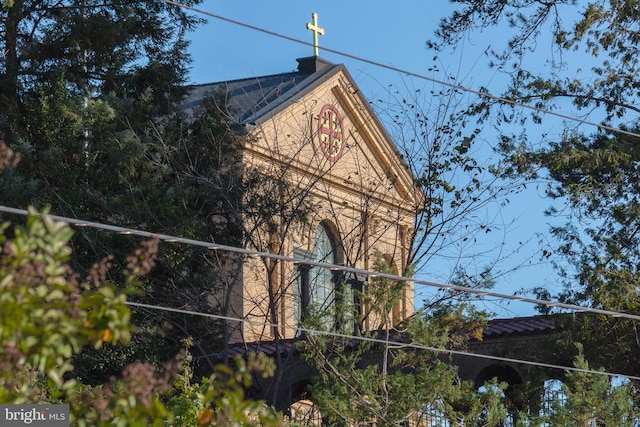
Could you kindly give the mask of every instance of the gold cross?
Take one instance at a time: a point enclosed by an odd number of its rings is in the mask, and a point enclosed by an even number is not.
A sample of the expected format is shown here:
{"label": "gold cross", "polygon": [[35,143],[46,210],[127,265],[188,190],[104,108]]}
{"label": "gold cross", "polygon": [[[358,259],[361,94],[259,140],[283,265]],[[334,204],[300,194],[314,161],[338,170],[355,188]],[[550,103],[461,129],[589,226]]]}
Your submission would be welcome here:
{"label": "gold cross", "polygon": [[317,20],[318,16],[315,12],[311,14],[312,18],[312,23],[307,23],[305,27],[313,32],[313,38],[314,56],[319,56],[318,47],[319,43],[318,42],[318,35],[324,35],[324,29],[317,26]]}

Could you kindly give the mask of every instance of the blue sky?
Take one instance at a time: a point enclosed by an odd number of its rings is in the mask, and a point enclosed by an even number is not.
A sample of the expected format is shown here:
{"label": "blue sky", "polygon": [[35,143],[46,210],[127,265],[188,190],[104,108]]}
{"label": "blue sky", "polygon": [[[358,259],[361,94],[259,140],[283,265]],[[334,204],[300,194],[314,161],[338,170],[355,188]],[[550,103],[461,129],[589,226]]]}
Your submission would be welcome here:
{"label": "blue sky", "polygon": [[[426,82],[331,53],[322,52],[323,47],[420,74],[429,75],[435,53],[427,49],[426,41],[431,38],[440,18],[452,10],[449,2],[443,0],[433,1],[416,0],[393,2],[376,0],[364,1],[268,1],[264,0],[220,1],[206,0],[198,9],[308,42],[312,42],[312,33],[305,27],[313,12],[318,13],[318,25],[325,29],[325,35],[320,37],[320,56],[334,63],[344,63],[367,98],[371,100],[383,97],[389,84],[424,86]],[[293,71],[297,68],[296,58],[312,56],[313,48],[209,17],[208,22],[200,27],[192,36],[190,52],[192,56],[191,83],[205,83]],[[531,241],[503,265],[505,270],[536,259],[538,250],[536,233],[547,233],[547,219],[541,214],[550,203],[539,196],[540,191],[533,188],[522,196],[513,198],[507,208],[494,207],[490,215],[502,215],[504,222],[512,222],[508,234],[500,234],[495,237],[506,253],[518,247],[517,242]],[[485,49],[494,42],[504,43],[506,36],[499,30],[491,30],[465,41],[455,52],[438,53],[439,66],[459,76],[461,85],[477,89],[482,86],[493,88],[499,93],[503,82],[499,74],[486,68]],[[547,265],[522,268],[517,272],[500,276],[494,291],[511,294],[523,288],[527,289],[542,285],[549,287],[556,286],[557,280]],[[487,304],[487,308],[500,317],[535,314],[530,304],[500,302]],[[434,271],[432,275],[422,271],[421,278],[439,283],[445,280],[443,273]],[[416,289],[418,294],[424,291]]]}
{"label": "blue sky", "polygon": [[[425,48],[426,39],[430,37],[438,21],[448,8],[447,1],[429,2],[443,5],[439,7],[422,1],[405,1],[400,4],[383,1],[341,1],[329,0],[320,2],[300,1],[204,1],[200,9],[260,27],[311,43],[313,35],[305,26],[311,19],[311,12],[319,13],[318,24],[325,29],[325,35],[320,37],[320,45],[390,65],[419,72],[426,71],[432,53]],[[199,83],[256,75],[285,72],[296,68],[295,58],[310,56],[314,53],[311,47],[284,40],[212,18],[194,34],[191,51],[194,61],[192,81]],[[344,63],[357,79],[359,71],[367,74],[378,73],[376,69],[339,56],[321,51],[319,55],[330,61]]]}

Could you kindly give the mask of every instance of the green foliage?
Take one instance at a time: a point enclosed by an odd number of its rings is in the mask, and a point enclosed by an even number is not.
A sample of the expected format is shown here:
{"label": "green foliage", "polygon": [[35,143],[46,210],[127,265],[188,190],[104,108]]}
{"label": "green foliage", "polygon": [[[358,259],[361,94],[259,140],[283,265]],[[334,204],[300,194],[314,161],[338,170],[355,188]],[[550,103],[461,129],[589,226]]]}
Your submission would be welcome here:
{"label": "green foliage", "polygon": [[[466,312],[461,308],[456,312],[444,309],[428,316],[415,315],[396,325],[392,325],[392,314],[394,307],[402,297],[402,288],[406,285],[381,277],[369,279],[365,293],[361,297],[365,312],[355,317],[356,324],[364,324],[365,320],[380,327],[369,331],[357,328],[356,336],[365,340],[347,339],[319,333],[309,333],[302,344],[302,357],[319,371],[311,387],[311,399],[325,420],[332,425],[352,425],[359,422],[374,422],[380,426],[393,426],[405,420],[417,421],[421,418],[437,417],[465,425],[482,420],[488,425],[498,425],[505,418],[506,410],[500,399],[495,397],[493,388],[483,394],[475,392],[473,384],[459,381],[454,367],[442,360],[438,352],[416,349],[411,346],[420,346],[442,348],[460,348],[463,342],[455,341],[456,332],[473,331],[483,323],[479,313]],[[376,269],[382,272],[390,272],[390,264],[379,255],[375,260]],[[353,307],[338,307],[339,311]]]}
{"label": "green foliage", "polygon": [[[493,170],[496,174],[509,179],[525,178],[537,185],[546,181],[546,193],[555,205],[546,213],[566,218],[566,222],[551,229],[552,244],[542,254],[547,258],[553,254],[564,288],[557,296],[538,288],[539,295],[564,302],[636,314],[640,309],[637,296],[640,283],[640,241],[637,233],[640,228],[640,153],[638,149],[638,127],[628,123],[636,123],[639,114],[640,88],[639,37],[640,9],[636,1],[579,2],[560,0],[548,2],[492,1],[461,0],[453,14],[442,20],[433,47],[442,48],[464,37],[472,37],[471,30],[494,27],[511,32],[512,36],[504,46],[493,45],[487,52],[492,64],[508,72],[509,85],[502,97],[544,109],[554,110],[568,103],[581,114],[589,114],[589,121],[602,123],[622,131],[586,131],[572,123],[566,123],[565,131],[547,135],[540,125],[547,125],[551,118],[535,112],[528,116],[510,105],[500,104],[488,99],[481,99],[467,112],[484,123],[491,123],[499,130],[498,151],[502,156]],[[636,325],[629,321],[605,316],[583,315],[576,317],[563,344],[567,354],[574,354],[576,341],[584,344],[584,356],[591,366],[602,366],[611,371],[637,375],[639,349]],[[535,48],[537,65],[541,54],[540,36],[549,33],[553,36],[548,57],[561,58],[548,61],[544,68],[526,69],[530,52]],[[540,141],[533,140],[531,135],[540,133]],[[516,133],[510,133],[511,125],[516,125]]]}
{"label": "green foliage", "polygon": [[[72,369],[71,357],[87,345],[98,349],[105,343],[128,342],[131,332],[129,325],[130,312],[125,303],[125,295],[116,292],[112,285],[106,283],[95,289],[85,282],[80,283],[67,264],[71,251],[67,245],[73,232],[65,225],[32,211],[25,227],[16,227],[11,230],[15,237],[7,239],[9,224],[5,223],[1,228],[0,243],[4,246],[0,263],[0,301],[3,307],[0,317],[0,337],[2,348],[2,360],[0,400],[4,402],[28,402],[39,399],[42,391],[31,387],[38,371],[46,375],[46,384],[55,389],[68,390],[75,386],[75,382],[64,378]],[[24,373],[24,377],[13,375],[17,372]]]}
{"label": "green foliage", "polygon": [[[16,2],[0,11],[0,18],[7,26],[0,39],[0,75],[0,100],[6,108],[0,114],[0,137],[22,159],[0,174],[0,191],[5,205],[47,207],[59,215],[242,247],[274,218],[291,214],[297,221],[310,211],[285,184],[280,171],[244,170],[239,161],[244,139],[230,128],[224,93],[213,94],[201,106],[185,113],[179,107],[184,94],[188,61],[186,32],[200,22],[181,8],[161,2],[145,1],[127,5],[88,1],[65,0],[61,2]],[[135,328],[131,346],[85,351],[75,356],[74,376],[95,385],[103,383],[133,360],[143,360],[159,365],[178,350],[184,337],[193,337],[197,375],[209,375],[215,364],[210,355],[223,352],[231,331],[225,322],[171,313],[158,314],[135,309],[131,315]],[[189,305],[193,310],[225,314],[229,310],[231,281],[240,265],[205,248],[173,245],[159,245],[155,269],[140,280],[140,293],[133,299],[159,305]],[[122,259],[140,243],[134,238],[84,228],[72,238],[76,254],[70,264],[82,275],[88,274],[86,267],[107,256],[114,256],[107,276],[120,290],[126,286],[123,273],[127,268]]]}
{"label": "green foliage", "polygon": [[245,400],[245,390],[251,385],[253,372],[257,373],[264,378],[272,376],[275,369],[274,362],[263,354],[250,354],[246,363],[241,358],[235,358],[236,367],[232,368],[225,365],[219,365],[211,378],[200,387],[204,397],[204,402],[208,402],[198,415],[197,420],[200,426],[206,418],[211,418],[212,425],[251,426],[258,426],[281,425],[281,418],[266,406],[264,402],[258,401]]}
{"label": "green foliage", "polygon": [[[110,259],[96,265],[87,281],[81,281],[68,265],[71,250],[68,245],[73,233],[67,225],[31,210],[25,226],[15,226],[5,223],[0,228],[0,243],[2,250],[0,261],[0,299],[3,309],[0,314],[0,403],[70,403],[73,425],[84,426],[118,426],[215,425],[219,426],[280,425],[281,418],[261,402],[245,399],[245,390],[250,386],[252,374],[272,375],[274,362],[262,356],[250,356],[247,362],[237,360],[235,369],[219,365],[211,377],[201,383],[192,383],[191,355],[187,353],[170,360],[158,368],[149,363],[137,362],[127,365],[120,376],[98,386],[85,385],[80,379],[69,376],[73,369],[72,358],[88,346],[96,349],[106,345],[125,345],[129,342],[132,330],[126,295],[104,279]],[[127,282],[130,290],[136,288],[140,277],[151,270],[158,242],[148,241],[128,257]]]}
{"label": "green foliage", "polygon": [[[179,112],[161,119],[150,121],[126,119],[128,101],[112,96],[89,99],[85,110],[81,99],[70,87],[66,74],[60,73],[55,82],[41,82],[38,99],[29,105],[29,118],[33,125],[11,149],[21,161],[6,160],[12,164],[0,176],[0,190],[5,204],[20,207],[32,203],[38,206],[49,205],[57,214],[170,234],[239,246],[244,236],[237,220],[244,215],[240,175],[242,171],[237,165],[241,142],[232,133],[218,103],[207,103],[187,117]],[[105,381],[131,360],[164,361],[168,355],[176,353],[184,336],[193,336],[193,351],[202,357],[220,351],[222,329],[219,323],[208,319],[185,319],[183,315],[172,314],[159,316],[134,310],[132,319],[137,328],[132,347],[86,352],[76,357],[76,375],[96,385]],[[224,268],[217,256],[204,248],[160,245],[156,259],[156,268],[141,279],[142,295],[135,296],[137,300],[160,305],[190,304],[194,310],[223,312],[224,300],[214,298],[223,284],[219,274]],[[86,229],[74,236],[75,257],[71,261],[74,268],[84,274],[95,259],[114,255],[109,274],[115,286],[126,286],[120,273],[127,268],[121,260],[139,244],[135,238]],[[202,373],[213,368],[213,362],[198,356]],[[155,100],[139,100],[151,109]],[[91,130],[89,138],[82,137],[85,128]]]}
{"label": "green foliage", "polygon": [[[184,82],[187,62],[185,31],[192,29],[199,21],[185,13],[178,7],[150,2],[139,2],[134,5],[109,4],[95,1],[34,2],[28,1],[3,2],[0,17],[6,28],[0,39],[0,46],[3,52],[0,68],[5,77],[0,88],[0,98],[19,110],[7,113],[8,120],[3,131],[15,143],[14,137],[20,137],[22,125],[16,121],[18,114],[28,112],[25,102],[38,93],[36,87],[61,72],[66,73],[69,86],[75,93],[93,97],[96,93],[104,96],[112,92],[121,98],[128,98],[132,106],[136,106],[136,100],[144,95],[153,99],[157,109],[167,105],[166,95],[168,88]],[[188,1],[189,6],[198,2]]]}
{"label": "green foliage", "polygon": [[188,351],[164,365],[160,372],[148,363],[135,363],[126,367],[121,378],[98,387],[84,387],[72,398],[72,402],[85,413],[78,412],[77,425],[84,426],[100,425],[139,426],[179,426],[194,427],[206,425],[213,426],[282,426],[282,417],[261,401],[245,399],[245,391],[251,384],[252,374],[267,376],[272,374],[273,362],[264,356],[252,354],[246,362],[239,358],[234,359],[235,367],[218,365],[211,376],[198,382],[193,382],[192,359]]}
{"label": "green foliage", "polygon": [[[580,371],[568,371],[562,384],[561,395],[552,402],[551,413],[541,417],[540,422],[559,427],[567,427],[582,426],[586,427],[597,426],[635,426],[639,415],[637,403],[637,389],[630,381],[619,381],[607,375],[597,375]],[[584,356],[582,346],[578,344],[578,354],[575,359],[574,366],[579,369],[588,370],[589,365]]]}
{"label": "green foliage", "polygon": [[[565,225],[552,228],[551,232],[557,242],[556,253],[564,257],[565,263],[558,269],[565,280],[565,289],[556,297],[565,302],[588,305],[608,310],[635,313],[640,309],[636,295],[640,284],[638,265],[640,258],[637,230],[640,223],[640,206],[636,200],[639,193],[637,164],[639,160],[635,138],[600,134],[591,138],[576,135],[529,155],[529,159],[546,167],[552,180],[547,193],[554,198],[565,198],[575,213]],[[585,355],[591,364],[619,372],[636,374],[636,370],[629,370],[638,363],[635,325],[631,322],[606,316],[586,315],[577,317],[572,325],[573,335],[572,340],[586,343]],[[570,340],[565,346],[572,348]]]}

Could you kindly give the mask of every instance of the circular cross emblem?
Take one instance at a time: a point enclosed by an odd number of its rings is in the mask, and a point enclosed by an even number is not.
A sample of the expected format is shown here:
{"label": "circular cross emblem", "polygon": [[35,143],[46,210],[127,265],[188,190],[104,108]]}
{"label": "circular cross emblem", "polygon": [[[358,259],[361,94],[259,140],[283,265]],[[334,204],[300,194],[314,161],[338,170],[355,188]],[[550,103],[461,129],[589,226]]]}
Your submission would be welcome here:
{"label": "circular cross emblem", "polygon": [[341,116],[335,107],[329,104],[325,104],[321,110],[319,117],[318,137],[321,148],[326,158],[332,162],[336,162],[342,155],[344,147],[344,133]]}

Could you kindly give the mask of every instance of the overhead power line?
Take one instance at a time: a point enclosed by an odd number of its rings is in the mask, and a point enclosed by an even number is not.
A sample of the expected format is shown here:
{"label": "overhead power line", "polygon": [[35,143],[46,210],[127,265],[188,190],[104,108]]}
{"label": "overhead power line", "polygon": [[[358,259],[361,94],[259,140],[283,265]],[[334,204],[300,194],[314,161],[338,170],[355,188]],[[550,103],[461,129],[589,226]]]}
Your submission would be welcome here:
{"label": "overhead power line", "polygon": [[[399,281],[407,281],[432,287],[476,294],[484,296],[489,295],[500,298],[534,302],[545,305],[571,309],[584,312],[603,314],[635,320],[640,320],[639,316],[547,301],[523,298],[452,285],[440,284],[412,278],[308,260],[300,260],[280,255],[251,250],[162,234],[54,215],[46,215],[51,219],[71,224],[77,227],[89,227],[110,232],[147,238],[157,238],[165,242],[184,244],[203,247],[212,250],[228,251],[250,256],[257,256],[325,268],[337,271],[349,272],[370,277],[381,277]],[[539,367],[603,375],[611,377],[623,377],[640,381],[640,377],[604,371],[600,371],[540,362],[446,349],[421,345],[413,343],[403,343],[397,342],[405,347],[467,357],[479,358],[503,362],[530,365]],[[205,317],[221,320],[252,324],[256,324],[284,329],[283,325],[255,321],[234,317],[142,303],[127,301],[128,306]],[[384,344],[389,344],[394,342],[375,338],[352,335],[301,327],[293,328],[303,332]],[[26,210],[7,207],[0,205],[0,212],[25,216],[30,213]]]}
{"label": "overhead power line", "polygon": [[611,377],[623,377],[634,380],[640,380],[640,377],[603,371],[588,369],[520,359],[489,355],[428,346],[414,343],[405,343],[400,341],[390,340],[385,340],[377,338],[362,336],[358,336],[331,331],[321,330],[303,327],[287,327],[277,324],[253,321],[246,319],[169,307],[165,307],[156,305],[132,302],[126,302],[127,305],[134,307],[205,317],[220,320],[251,324],[255,325],[273,327],[281,330],[288,329],[294,329],[297,331],[317,335],[321,335],[386,345],[391,344],[397,344],[409,349],[424,350],[439,353],[460,356],[477,358],[502,362],[528,365],[538,367],[593,374],[604,375]]}
{"label": "overhead power line", "polygon": [[[101,230],[113,232],[124,235],[133,235],[146,238],[156,238],[169,243],[177,243],[201,247],[212,250],[238,253],[247,256],[254,256],[314,267],[327,268],[333,271],[338,271],[362,276],[383,278],[395,281],[403,281],[428,287],[457,292],[462,292],[476,295],[480,297],[491,297],[535,304],[580,312],[597,314],[640,321],[640,315],[615,311],[606,310],[552,301],[499,293],[486,290],[470,288],[457,285],[438,283],[420,279],[373,271],[341,265],[294,258],[282,255],[197,240],[112,225],[55,215],[47,215],[52,219],[74,225],[78,227],[89,227]],[[29,214],[27,210],[8,207],[0,205],[0,212],[25,216]]]}
{"label": "overhead power line", "polygon": [[[292,258],[286,256],[179,237],[54,215],[47,215],[52,219],[72,224],[78,227],[88,227],[120,234],[150,238],[155,237],[169,243],[177,243],[203,247],[212,250],[233,252],[249,256],[256,256],[350,273],[372,277],[380,277],[397,281],[407,281],[420,285],[446,290],[469,293],[484,297],[493,297],[536,304],[581,312],[586,312],[640,321],[640,316],[627,313],[597,309],[551,301],[510,295],[453,285],[438,283],[407,277],[339,265]],[[640,134],[589,121],[561,113],[543,109],[506,98],[437,79],[323,46],[324,51],[382,68],[473,94],[502,103],[524,108],[614,132],[640,138]],[[510,363],[522,364],[546,368],[626,378],[640,381],[640,377],[629,375],[519,359],[495,356],[427,346],[419,344],[396,342],[407,348],[467,357],[472,357]],[[311,43],[262,28],[218,15],[170,0],[164,0],[168,4],[187,9],[217,19],[304,45],[313,46]],[[251,324],[259,323],[246,319],[128,301],[127,305],[135,307]],[[380,344],[387,344],[391,342],[382,339],[345,334],[302,327],[294,327],[298,331],[318,335],[325,335],[339,338],[352,339]],[[0,212],[21,215],[28,215],[28,211],[0,205]],[[285,329],[283,325],[261,322],[258,324]]]}
{"label": "overhead power line", "polygon": [[[605,130],[638,138],[640,138],[640,134],[606,125],[590,121],[566,114],[547,110],[511,99],[495,95],[488,92],[474,89],[437,79],[418,73],[396,67],[334,49],[325,47],[321,47],[322,50],[328,52],[364,63],[396,72],[462,91],[474,94],[483,98],[490,99],[501,103],[523,108],[550,115],[560,118],[599,128]],[[304,45],[315,47],[312,43],[263,28],[209,12],[171,0],[165,0],[165,3],[182,8],[256,31]]]}

